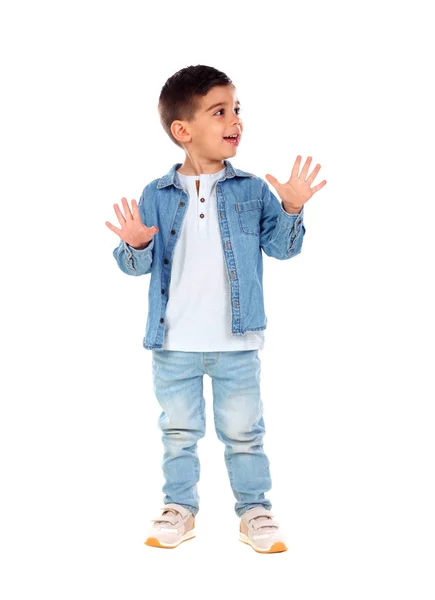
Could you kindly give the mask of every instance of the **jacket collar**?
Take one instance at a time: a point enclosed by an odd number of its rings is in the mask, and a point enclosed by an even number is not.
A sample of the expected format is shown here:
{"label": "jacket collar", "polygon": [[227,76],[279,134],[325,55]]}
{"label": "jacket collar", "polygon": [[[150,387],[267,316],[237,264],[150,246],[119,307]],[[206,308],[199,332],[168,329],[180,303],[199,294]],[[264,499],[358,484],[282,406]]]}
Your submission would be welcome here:
{"label": "jacket collar", "polygon": [[[176,177],[175,173],[178,168],[183,165],[181,163],[175,163],[171,168],[168,173],[159,179],[157,184],[157,188],[161,188],[165,187],[169,185],[174,185],[177,187],[175,179]],[[224,158],[223,162],[225,166],[225,173],[221,181],[227,178],[232,178],[236,176],[243,177],[254,177],[254,175],[252,174],[233,167],[229,160],[225,159]]]}

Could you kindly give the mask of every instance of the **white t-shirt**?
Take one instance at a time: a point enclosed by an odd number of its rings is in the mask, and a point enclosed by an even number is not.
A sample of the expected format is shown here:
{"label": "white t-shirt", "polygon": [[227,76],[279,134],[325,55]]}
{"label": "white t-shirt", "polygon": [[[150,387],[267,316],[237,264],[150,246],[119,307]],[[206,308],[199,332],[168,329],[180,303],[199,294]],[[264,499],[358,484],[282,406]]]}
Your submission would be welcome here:
{"label": "white t-shirt", "polygon": [[247,331],[245,335],[232,335],[230,289],[223,251],[217,213],[216,182],[224,177],[225,168],[214,174],[186,175],[176,172],[180,184],[189,195],[189,204],[185,216],[180,236],[174,249],[166,315],[165,337],[162,348],[167,350],[208,352],[264,349],[264,330],[256,331]]}

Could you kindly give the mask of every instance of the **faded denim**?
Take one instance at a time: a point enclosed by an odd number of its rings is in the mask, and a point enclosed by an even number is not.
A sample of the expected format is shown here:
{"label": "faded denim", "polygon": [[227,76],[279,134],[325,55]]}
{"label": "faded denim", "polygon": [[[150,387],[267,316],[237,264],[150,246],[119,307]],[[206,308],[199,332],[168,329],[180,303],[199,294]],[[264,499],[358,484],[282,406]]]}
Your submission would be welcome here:
{"label": "faded denim", "polygon": [[263,438],[265,431],[260,385],[261,362],[257,350],[210,352],[191,352],[161,350],[152,352],[152,363],[154,391],[162,411],[157,423],[162,432],[164,451],[162,466],[165,480],[163,488],[165,504],[172,503],[181,504],[195,515],[199,512],[199,496],[197,486],[200,476],[200,463],[197,451],[197,443],[206,433],[205,400],[203,396],[203,376],[207,373],[212,379],[214,425],[218,439],[225,444],[224,455],[231,488],[236,499],[235,512],[240,517],[246,510],[260,505],[271,510],[271,501],[265,498],[265,493],[271,489],[271,478],[268,458],[263,449]]}
{"label": "faded denim", "polygon": [[[303,223],[304,206],[299,214],[290,214],[285,211],[282,204],[269,188],[267,181],[250,173],[234,168],[228,160],[224,160],[225,170],[222,178],[216,182],[216,197],[222,246],[230,288],[231,318],[231,335],[245,335],[247,331],[265,330],[267,326],[267,317],[265,313],[263,287],[263,266],[262,251],[271,257],[281,260],[288,260],[300,253],[306,228]],[[171,276],[172,258],[189,202],[189,197],[179,184],[176,171],[183,163],[177,163],[162,177],[154,180],[145,187],[138,204],[142,222],[149,227],[157,225],[160,229],[145,249],[138,250],[121,240],[113,253],[119,268],[128,275],[137,276],[152,273],[148,293],[148,312],[143,347],[150,350],[161,350],[164,342],[166,308],[169,300],[168,293]],[[288,277],[287,271],[283,270],[282,278]]]}

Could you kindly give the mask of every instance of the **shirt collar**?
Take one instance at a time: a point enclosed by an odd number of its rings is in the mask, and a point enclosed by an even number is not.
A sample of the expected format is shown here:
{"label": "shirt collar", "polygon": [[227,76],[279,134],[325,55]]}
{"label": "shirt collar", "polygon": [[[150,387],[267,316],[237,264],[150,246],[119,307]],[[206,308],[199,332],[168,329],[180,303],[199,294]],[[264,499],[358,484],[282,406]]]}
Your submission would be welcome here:
{"label": "shirt collar", "polygon": [[[171,168],[168,173],[159,179],[157,185],[157,189],[165,187],[169,185],[174,185],[178,187],[176,180],[176,171],[183,163],[175,163]],[[253,178],[255,176],[252,174],[233,167],[230,161],[224,158],[223,163],[225,166],[225,172],[221,180],[222,181],[228,178],[233,178],[237,176],[242,177],[249,177]]]}

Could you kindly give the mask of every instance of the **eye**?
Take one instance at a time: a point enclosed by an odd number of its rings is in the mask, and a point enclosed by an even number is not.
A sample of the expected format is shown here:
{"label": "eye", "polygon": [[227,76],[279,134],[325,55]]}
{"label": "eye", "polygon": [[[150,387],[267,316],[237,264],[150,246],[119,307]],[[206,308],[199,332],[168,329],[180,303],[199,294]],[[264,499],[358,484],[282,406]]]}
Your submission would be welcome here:
{"label": "eye", "polygon": [[[215,115],[225,110],[226,109],[219,109],[215,114]],[[240,106],[239,108],[238,106],[235,110],[239,112],[236,114],[239,114],[241,110]]]}

